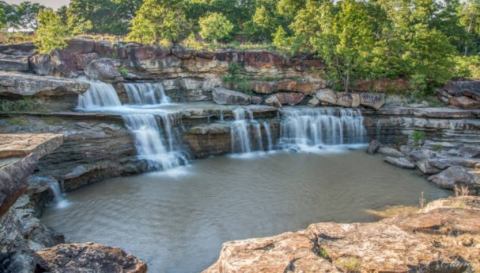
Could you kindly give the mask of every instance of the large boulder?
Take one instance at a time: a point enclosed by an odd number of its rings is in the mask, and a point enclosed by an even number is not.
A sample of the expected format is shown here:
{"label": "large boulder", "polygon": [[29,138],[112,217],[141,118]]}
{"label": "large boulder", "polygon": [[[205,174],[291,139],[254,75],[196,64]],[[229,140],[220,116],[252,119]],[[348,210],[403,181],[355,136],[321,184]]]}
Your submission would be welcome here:
{"label": "large boulder", "polygon": [[77,272],[114,273],[147,273],[147,268],[146,264],[137,258],[128,254],[119,248],[109,247],[93,243],[85,243],[81,244],[61,244],[54,247],[41,250],[36,253],[44,260],[49,271],[53,273],[70,272],[74,273]]}
{"label": "large boulder", "polygon": [[473,109],[480,108],[480,100],[475,100],[466,96],[459,96],[457,97],[451,97],[448,101],[450,105],[460,108],[465,109]]}
{"label": "large boulder", "polygon": [[324,89],[317,91],[315,95],[319,100],[322,104],[333,105],[335,105],[337,102],[337,96],[335,92],[333,90],[329,89]]}
{"label": "large boulder", "polygon": [[92,61],[86,66],[85,70],[85,74],[91,79],[110,82],[120,80],[122,76],[117,69],[113,60],[106,58],[98,59]]}
{"label": "large boulder", "polygon": [[396,149],[391,147],[387,147],[383,146],[385,147],[381,147],[378,149],[378,153],[379,153],[386,156],[395,157],[402,157],[404,156],[403,153]]}
{"label": "large boulder", "polygon": [[305,97],[306,96],[302,93],[290,92],[280,92],[282,93],[277,93],[270,96],[266,99],[266,103],[269,105],[276,106],[275,104],[292,106],[297,105],[301,103]]}
{"label": "large boulder", "polygon": [[359,94],[343,92],[344,93],[338,93],[337,98],[337,102],[335,103],[339,106],[346,107],[348,108],[351,107],[355,108],[359,106],[360,104],[360,96]]}
{"label": "large boulder", "polygon": [[459,108],[468,109],[473,109],[480,108],[480,81],[475,80],[473,81],[452,81],[448,83],[443,87],[437,90],[437,94],[441,100],[451,105]]}
{"label": "large boulder", "polygon": [[361,93],[360,96],[360,105],[378,110],[385,104],[385,95],[381,93]]}
{"label": "large boulder", "polygon": [[480,179],[475,175],[469,172],[466,168],[458,166],[452,166],[438,174],[429,177],[428,180],[433,183],[442,188],[449,189],[454,189],[456,185],[476,186],[480,183]]}
{"label": "large boulder", "polygon": [[221,105],[247,105],[251,103],[251,96],[247,95],[243,93],[223,88],[215,88],[212,93],[214,102]]}

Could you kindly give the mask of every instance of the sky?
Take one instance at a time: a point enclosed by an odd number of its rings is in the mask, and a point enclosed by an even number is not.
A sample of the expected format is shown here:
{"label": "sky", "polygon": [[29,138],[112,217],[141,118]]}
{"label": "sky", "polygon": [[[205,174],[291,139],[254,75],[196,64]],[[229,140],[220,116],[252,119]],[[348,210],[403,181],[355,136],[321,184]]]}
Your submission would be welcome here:
{"label": "sky", "polygon": [[[67,4],[68,4],[69,0],[30,0],[28,1],[33,2],[40,3],[48,7],[50,7],[55,8],[55,9]],[[3,0],[7,2],[7,3],[14,4],[18,4],[26,0]]]}

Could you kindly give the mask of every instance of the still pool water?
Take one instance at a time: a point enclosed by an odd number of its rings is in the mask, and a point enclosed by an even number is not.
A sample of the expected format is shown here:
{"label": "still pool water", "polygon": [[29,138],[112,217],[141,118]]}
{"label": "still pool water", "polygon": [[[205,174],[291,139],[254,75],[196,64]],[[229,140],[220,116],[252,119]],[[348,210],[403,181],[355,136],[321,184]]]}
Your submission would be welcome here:
{"label": "still pool water", "polygon": [[418,204],[420,193],[424,192],[427,199],[446,197],[448,193],[435,187],[413,172],[402,170],[383,163],[381,157],[370,156],[360,151],[347,151],[337,153],[315,154],[276,153],[249,158],[219,157],[195,162],[190,166],[167,173],[154,173],[131,177],[113,179],[83,188],[68,195],[70,205],[66,208],[50,208],[42,219],[44,223],[65,234],[68,241],[75,242],[93,241],[122,248],[147,262],[151,273],[186,273],[199,272],[211,265],[217,258],[223,242],[233,240],[275,235],[282,232],[302,229],[313,223],[325,221],[351,222],[375,220],[364,211],[397,204]]}

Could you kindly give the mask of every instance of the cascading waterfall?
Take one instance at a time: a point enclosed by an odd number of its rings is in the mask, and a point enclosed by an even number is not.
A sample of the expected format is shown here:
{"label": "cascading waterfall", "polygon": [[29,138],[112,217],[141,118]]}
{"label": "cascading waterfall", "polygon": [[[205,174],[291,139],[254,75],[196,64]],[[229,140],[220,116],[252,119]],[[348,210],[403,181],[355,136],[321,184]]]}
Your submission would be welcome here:
{"label": "cascading waterfall", "polygon": [[[129,107],[128,105],[122,105],[114,88],[111,84],[100,82],[89,82],[91,86],[89,90],[79,98],[79,109],[85,111],[109,111],[121,114],[127,127],[135,137],[135,145],[139,158],[146,160],[150,170],[166,170],[183,165],[188,163],[187,157],[181,151],[175,139],[180,139],[173,128],[172,122],[175,118],[174,115],[161,111],[155,111],[150,109],[146,112],[140,108]],[[125,84],[126,91],[129,98],[129,102],[136,105],[157,104],[161,104],[169,102],[169,98],[164,94],[162,84],[142,83],[136,83],[134,84]],[[158,117],[161,122],[156,121]]]}
{"label": "cascading waterfall", "polygon": [[232,121],[230,126],[231,130],[232,153],[250,153],[254,151],[265,151],[264,138],[267,138],[267,151],[271,150],[273,146],[272,136],[269,123],[265,121],[263,125],[258,121],[254,119],[253,113],[251,110],[242,108],[237,108],[233,110],[234,121]]}
{"label": "cascading waterfall", "polygon": [[171,102],[168,96],[166,96],[163,85],[160,83],[128,83],[123,85],[128,97],[130,104],[141,105],[162,104],[166,104]]}
{"label": "cascading waterfall", "polygon": [[83,94],[79,96],[79,101],[78,108],[82,110],[90,111],[94,110],[98,110],[102,108],[120,107],[122,104],[113,86],[109,84],[103,82],[95,81],[89,81],[90,87],[88,91]]}
{"label": "cascading waterfall", "polygon": [[359,110],[334,108],[287,108],[282,111],[281,131],[280,144],[285,148],[293,148],[303,150],[309,150],[323,146],[333,145],[362,144],[365,142],[366,130],[363,124],[363,116]]}

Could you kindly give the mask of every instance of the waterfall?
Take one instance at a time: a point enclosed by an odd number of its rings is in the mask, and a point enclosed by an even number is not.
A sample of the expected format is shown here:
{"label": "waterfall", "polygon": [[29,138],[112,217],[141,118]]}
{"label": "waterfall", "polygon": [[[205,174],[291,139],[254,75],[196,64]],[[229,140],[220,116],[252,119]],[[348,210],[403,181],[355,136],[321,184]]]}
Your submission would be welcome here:
{"label": "waterfall", "polygon": [[97,110],[101,108],[112,107],[117,107],[122,106],[121,102],[114,88],[111,84],[95,81],[89,81],[90,87],[88,91],[83,94],[79,96],[79,101],[78,108],[84,110]]}
{"label": "waterfall", "polygon": [[366,130],[363,124],[363,116],[359,110],[334,108],[287,108],[282,110],[281,133],[280,144],[286,148],[292,148],[303,150],[309,150],[313,148],[330,145],[361,144],[365,143]]}
{"label": "waterfall", "polygon": [[[175,131],[172,124],[175,118],[173,115],[161,110],[156,111],[150,109],[147,111],[127,105],[122,105],[114,88],[111,84],[99,82],[89,82],[91,86],[89,90],[79,98],[79,109],[86,111],[103,111],[108,110],[122,115],[124,121],[127,128],[134,137],[136,150],[139,158],[147,161],[150,170],[166,170],[180,166],[188,163],[187,157],[181,152],[180,145],[175,139],[181,139]],[[141,83],[125,84],[125,89],[129,98],[129,102],[136,105],[157,104],[167,103],[170,99],[165,95],[162,84]]]}
{"label": "waterfall", "polygon": [[45,179],[44,182],[45,180],[48,184],[48,185],[54,196],[54,198],[55,206],[58,208],[64,208],[68,206],[70,204],[69,203],[65,198],[62,192],[58,181],[54,179]]}
{"label": "waterfall", "polygon": [[264,138],[267,138],[267,151],[271,151],[273,144],[272,137],[269,123],[265,121],[262,125],[259,121],[255,120],[252,110],[241,108],[237,108],[233,110],[234,121],[230,122],[232,153],[242,153],[240,154],[250,153],[254,151],[265,151]]}
{"label": "waterfall", "polygon": [[141,105],[161,104],[165,104],[170,103],[170,98],[165,95],[164,86],[160,83],[128,83],[123,85],[128,97],[130,104]]}

